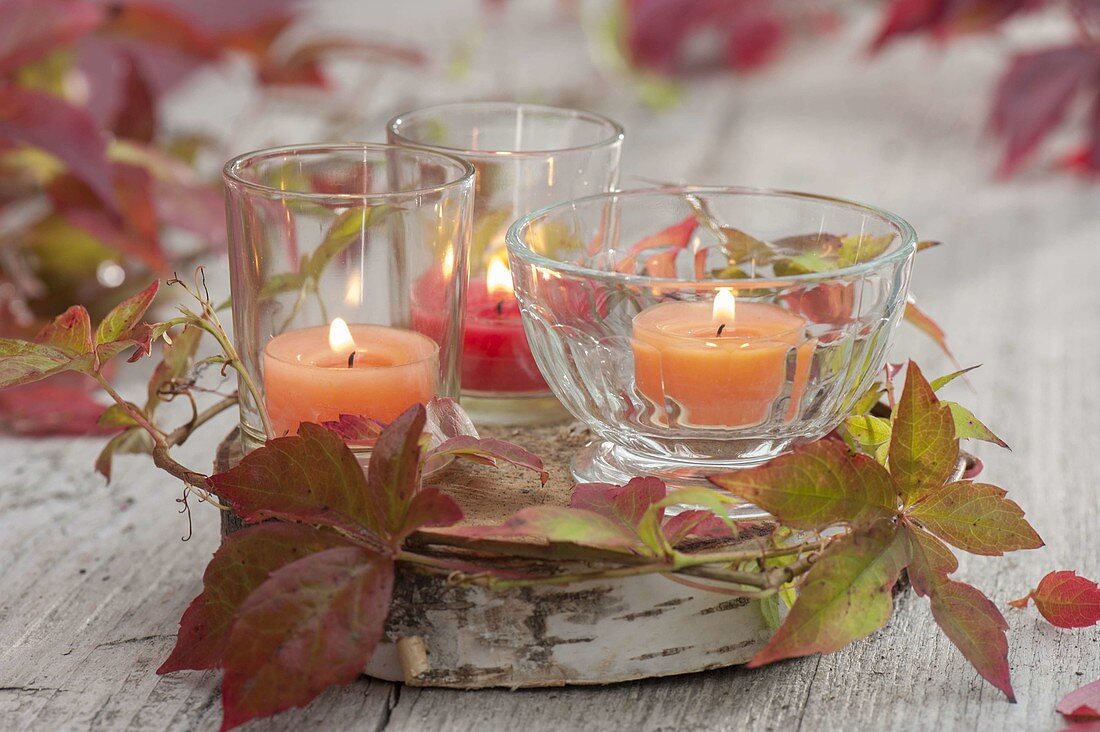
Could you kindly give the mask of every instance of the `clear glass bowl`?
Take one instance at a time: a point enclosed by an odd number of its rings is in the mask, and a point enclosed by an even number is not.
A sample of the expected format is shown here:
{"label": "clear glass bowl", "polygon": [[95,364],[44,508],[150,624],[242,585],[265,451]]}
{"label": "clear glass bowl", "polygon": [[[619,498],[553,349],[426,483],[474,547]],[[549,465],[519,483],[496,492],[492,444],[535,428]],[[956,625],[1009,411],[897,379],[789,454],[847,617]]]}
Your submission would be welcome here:
{"label": "clear glass bowl", "polygon": [[796,444],[821,438],[840,424],[883,366],[894,329],[903,313],[916,237],[911,225],[892,214],[861,204],[806,194],[737,188],[680,187],[609,193],[563,203],[527,215],[510,228],[507,239],[517,296],[534,358],[559,401],[599,437],[573,459],[576,480],[620,483],[636,475],[657,475],[676,487],[697,485],[714,473],[762,463]]}
{"label": "clear glass bowl", "polygon": [[567,416],[550,392],[530,352],[513,292],[504,240],[508,226],[524,214],[558,202],[612,190],[617,184],[623,130],[618,124],[602,116],[578,110],[508,102],[463,102],[434,106],[400,114],[388,123],[388,138],[392,144],[418,146],[458,156],[470,162],[477,171],[461,381],[463,405],[480,424],[533,424],[565,420]]}

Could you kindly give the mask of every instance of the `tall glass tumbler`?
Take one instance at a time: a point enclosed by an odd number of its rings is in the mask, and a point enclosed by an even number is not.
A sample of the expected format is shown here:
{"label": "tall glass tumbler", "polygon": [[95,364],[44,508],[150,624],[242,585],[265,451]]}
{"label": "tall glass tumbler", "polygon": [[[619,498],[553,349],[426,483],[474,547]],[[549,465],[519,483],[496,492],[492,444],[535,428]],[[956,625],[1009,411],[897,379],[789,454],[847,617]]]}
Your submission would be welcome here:
{"label": "tall glass tumbler", "polygon": [[[415,402],[427,403],[433,396],[458,397],[465,288],[465,269],[472,222],[474,168],[462,159],[436,152],[384,145],[359,143],[276,148],[243,154],[224,166],[235,342],[248,374],[261,396],[257,399],[241,384],[240,417],[245,449],[254,449],[269,437],[295,433],[301,423],[335,421],[346,415],[363,419],[358,424],[388,423]],[[369,452],[369,440],[351,445],[364,455]]]}
{"label": "tall glass tumbler", "polygon": [[[473,232],[469,262],[470,277],[461,376],[463,405],[480,424],[535,424],[563,420],[569,417],[550,391],[532,355],[521,322],[519,303],[515,300],[504,237],[510,224],[524,215],[554,203],[612,190],[617,186],[623,131],[620,125],[600,115],[575,110],[506,102],[476,102],[440,105],[398,115],[388,123],[388,139],[392,144],[418,146],[456,155],[472,163],[477,171]],[[563,226],[546,226],[539,233],[549,246],[564,252],[581,245]]]}

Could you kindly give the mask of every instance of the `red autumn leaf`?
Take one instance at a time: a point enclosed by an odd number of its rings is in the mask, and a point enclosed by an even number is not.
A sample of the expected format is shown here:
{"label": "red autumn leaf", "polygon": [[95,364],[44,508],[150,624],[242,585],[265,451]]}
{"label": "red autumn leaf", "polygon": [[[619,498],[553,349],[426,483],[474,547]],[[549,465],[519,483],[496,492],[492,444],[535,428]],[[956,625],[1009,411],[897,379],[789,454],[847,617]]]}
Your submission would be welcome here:
{"label": "red autumn leaf", "polygon": [[414,496],[406,511],[403,525],[390,540],[395,544],[401,542],[407,536],[422,527],[449,527],[462,520],[463,514],[458,504],[440,488],[432,487],[422,487]]}
{"label": "red autumn leaf", "polygon": [[906,530],[910,557],[907,571],[914,590],[919,596],[928,596],[936,584],[947,580],[947,576],[957,570],[959,565],[957,559],[950,549],[936,537],[917,527],[907,525]]}
{"label": "red autumn leaf", "polygon": [[1081,721],[1088,720],[1100,720],[1100,679],[1086,685],[1066,695],[1057,705],[1056,711],[1071,720]]}
{"label": "red autumn leaf", "polygon": [[381,546],[386,535],[386,524],[377,503],[384,499],[372,497],[361,467],[353,454],[335,433],[318,425],[304,423],[296,436],[271,439],[262,447],[246,455],[237,466],[226,472],[211,476],[211,484],[215,492],[250,524],[272,518],[338,527],[355,532],[366,532]]}
{"label": "red autumn leaf", "polygon": [[840,522],[868,525],[879,519],[893,517],[897,510],[897,489],[889,473],[868,455],[850,453],[844,443],[836,440],[821,440],[800,446],[762,466],[723,473],[710,478],[712,483],[762,508],[794,528],[822,529]]}
{"label": "red autumn leaf", "polygon": [[1008,624],[996,606],[976,588],[961,582],[945,579],[932,585],[930,595],[931,609],[936,622],[952,642],[982,676],[1005,694],[1010,701],[1015,702],[1014,693],[1011,686],[1008,662],[1008,644],[1005,634]]}
{"label": "red autumn leaf", "polygon": [[241,603],[225,646],[222,692],[223,716],[222,731],[251,720],[308,703],[329,686],[348,684],[359,676],[381,638],[392,595],[394,568],[392,558],[372,554],[359,547],[338,547],[315,553],[279,568]]}
{"label": "red autumn leaf", "polygon": [[1088,134],[1085,145],[1078,151],[1069,156],[1063,162],[1063,167],[1076,171],[1087,176],[1094,176],[1100,173],[1100,93],[1098,93],[1093,103],[1088,123]]}
{"label": "red autumn leaf", "polygon": [[115,113],[112,128],[117,137],[142,142],[150,142],[155,137],[157,126],[156,92],[135,55],[122,52],[117,62],[123,65],[125,69],[122,87],[122,100]]}
{"label": "red autumn leaf", "polygon": [[805,576],[797,599],[786,619],[766,646],[755,655],[748,665],[755,667],[786,658],[836,651],[884,626],[891,616],[893,606],[891,591],[906,563],[907,552],[905,540],[889,522],[880,522],[869,528],[836,540],[829,546]]}
{"label": "red autumn leaf", "polygon": [[769,63],[781,53],[787,39],[787,28],[782,18],[771,12],[767,6],[757,3],[748,3],[753,7],[739,17],[738,21],[729,27],[726,42],[727,58],[730,68],[743,71],[755,70]]}
{"label": "red autumn leaf", "polygon": [[121,216],[112,215],[98,206],[89,189],[74,176],[62,176],[49,184],[48,191],[56,207],[68,222],[86,231],[107,246],[117,250],[127,256],[140,260],[151,269],[164,273],[169,269],[166,255],[160,246],[159,235],[159,224],[152,195],[152,180],[148,171],[141,167],[125,163],[116,163],[111,165],[111,179]]}
{"label": "red autumn leaf", "polygon": [[48,94],[12,85],[0,86],[0,142],[21,143],[40,148],[53,155],[63,162],[75,177],[88,186],[97,198],[112,209],[117,207],[110,166],[106,157],[107,141],[95,120],[88,111]]}
{"label": "red autumn leaf", "polygon": [[629,61],[648,70],[669,74],[701,66],[696,49],[701,45],[706,48],[706,41],[716,41],[725,51],[725,64],[734,70],[747,71],[758,68],[773,58],[782,49],[792,29],[829,31],[836,15],[829,9],[822,10],[813,4],[791,4],[760,2],[753,0],[630,0],[622,4],[622,44]]}
{"label": "red autumn leaf", "polygon": [[[366,481],[366,500],[370,503],[370,519],[379,523],[384,536],[394,536],[408,529],[407,510],[419,483],[421,446],[420,442],[426,422],[426,411],[423,405],[416,404],[405,411],[383,431],[376,442],[371,455]],[[341,450],[350,454],[341,442]]]}
{"label": "red autumn leaf", "polygon": [[906,308],[903,316],[906,322],[912,325],[934,341],[953,363],[958,365],[954,355],[947,343],[946,332],[925,312],[919,306],[915,298],[911,294],[907,296]]}
{"label": "red autumn leaf", "polygon": [[947,575],[958,569],[958,562],[948,547],[933,536],[911,525],[904,528],[909,550],[908,574],[917,595],[929,597],[934,618],[945,634],[980,674],[1014,701],[1007,660],[1008,647],[1005,632],[1008,626],[997,607],[977,589],[969,585],[949,579]]}
{"label": "red autumn leaf", "polygon": [[96,27],[101,21],[104,15],[103,9],[96,3],[79,0],[7,0],[0,4],[0,75],[6,75],[23,65],[39,59],[59,47],[75,41]]}
{"label": "red autumn leaf", "polygon": [[216,243],[225,241],[224,202],[221,190],[198,176],[194,170],[181,160],[154,146],[131,140],[115,142],[114,151],[116,158],[146,171],[152,178],[152,198],[155,214],[152,218],[162,224],[193,233],[206,243]]}
{"label": "red autumn leaf", "polygon": [[106,427],[99,425],[98,421],[104,410],[104,405],[94,400],[92,396],[97,387],[94,382],[78,374],[59,374],[50,380],[0,390],[0,430],[11,434],[37,437],[52,436],[102,435],[116,433],[119,428],[114,426]]}
{"label": "red autumn leaf", "polygon": [[167,3],[154,4],[148,3],[130,3],[117,6],[106,23],[100,28],[100,34],[126,40],[130,42],[138,42],[163,50],[169,50],[182,54],[207,59],[215,58],[219,52],[218,46],[207,32],[186,15]]}
{"label": "red autumn leaf", "polygon": [[998,84],[990,120],[992,130],[1005,141],[1005,151],[1001,165],[1001,173],[1010,174],[1065,117],[1072,101],[1085,84],[1100,82],[1100,52],[1094,44],[1080,44],[1045,49],[1016,56]]}
{"label": "red autumn leaf", "polygon": [[1015,608],[1025,608],[1029,600],[1033,600],[1042,616],[1053,625],[1063,628],[1089,627],[1100,623],[1100,589],[1095,582],[1079,576],[1074,571],[1055,571],[1044,576],[1037,587],[1024,597],[1009,603]]}
{"label": "red autumn leaf", "polygon": [[[624,533],[634,534],[639,544],[648,546],[652,551],[660,551],[661,543],[656,531],[664,516],[665,507],[658,505],[666,496],[668,490],[662,481],[653,477],[631,479],[624,487],[599,483],[577,484],[569,502],[572,508],[599,514],[617,524]],[[646,517],[652,506],[655,515]]]}
{"label": "red autumn leaf", "polygon": [[343,439],[347,443],[357,443],[372,444],[385,428],[384,424],[375,419],[362,416],[340,414],[337,420],[325,421],[322,426],[332,431]]}
{"label": "red autumn leaf", "polygon": [[653,477],[631,479],[625,486],[596,483],[576,484],[570,500],[570,506],[600,514],[617,522],[630,529],[635,529],[651,505],[664,499],[667,493],[667,488],[661,480]]}
{"label": "red autumn leaf", "polygon": [[927,32],[940,39],[955,34],[988,30],[1015,14],[1038,7],[1043,4],[1044,0],[951,0],[893,0],[887,10],[872,45],[872,51],[877,51],[898,36]]}
{"label": "red autumn leaf", "polygon": [[[616,264],[616,270],[624,273],[635,274],[639,258],[645,256],[645,272],[651,276],[675,276],[675,259],[678,253],[686,247],[698,224],[695,214],[637,242],[620,262]],[[649,253],[649,250],[663,250],[658,252]]]}
{"label": "red autumn leaf", "polygon": [[717,539],[726,539],[735,537],[728,523],[719,516],[708,510],[693,509],[683,511],[666,519],[661,527],[664,536],[669,545],[675,547],[690,537]]}
{"label": "red autumn leaf", "polygon": [[541,483],[545,484],[549,478],[549,473],[545,471],[542,460],[535,454],[508,441],[492,438],[482,438],[469,435],[460,435],[448,439],[428,452],[428,458],[449,455],[465,458],[495,466],[497,460],[503,460],[515,466],[533,471],[539,474]]}
{"label": "red autumn leaf", "polygon": [[170,656],[157,670],[158,675],[186,669],[200,670],[220,666],[236,611],[248,596],[268,579],[271,572],[310,554],[332,548],[352,546],[349,541],[332,532],[304,525],[273,521],[239,530],[225,538],[204,572],[202,593],[193,600],[180,620],[180,628],[176,644]]}
{"label": "red autumn leaf", "polygon": [[890,471],[897,483],[904,501],[909,504],[917,495],[943,486],[955,470],[959,451],[959,442],[955,435],[954,421],[949,408],[938,400],[930,385],[914,362],[909,361],[906,380],[893,422],[889,452]]}

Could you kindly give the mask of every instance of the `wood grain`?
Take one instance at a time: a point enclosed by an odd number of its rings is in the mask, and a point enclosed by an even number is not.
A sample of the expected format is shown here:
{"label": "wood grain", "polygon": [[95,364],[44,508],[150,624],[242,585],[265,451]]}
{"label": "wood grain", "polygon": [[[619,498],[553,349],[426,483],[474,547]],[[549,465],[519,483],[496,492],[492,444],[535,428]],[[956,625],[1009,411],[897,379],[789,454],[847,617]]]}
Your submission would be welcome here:
{"label": "wood grain", "polygon": [[[1008,487],[1048,544],[1046,548],[1001,559],[966,558],[958,576],[981,586],[999,605],[1022,594],[1048,570],[1069,568],[1100,578],[1100,469],[1095,458],[1100,421],[1100,286],[1100,212],[1096,189],[1038,168],[1007,184],[991,180],[996,152],[982,137],[987,99],[1004,57],[1004,42],[977,38],[935,53],[919,44],[905,44],[868,63],[858,51],[870,36],[869,16],[824,45],[798,49],[797,58],[754,78],[709,78],[685,90],[683,105],[658,115],[637,105],[622,87],[602,87],[585,55],[586,39],[556,12],[557,3],[512,3],[475,46],[467,79],[457,87],[444,59],[433,71],[386,70],[366,95],[341,103],[363,115],[344,136],[381,140],[383,119],[398,110],[450,98],[526,98],[577,104],[611,115],[627,126],[623,184],[637,185],[640,177],[795,188],[867,200],[905,215],[923,236],[948,245],[920,256],[913,288],[928,310],[946,325],[961,362],[987,364],[952,392],[1013,445],[1013,453],[981,448],[989,480]],[[141,460],[121,459],[110,490],[91,472],[95,440],[0,441],[0,730],[108,729],[216,730],[220,717],[216,674],[183,673],[161,679],[152,672],[169,651],[178,618],[200,586],[201,568],[219,540],[215,512],[196,506],[194,537],[182,544],[187,522],[175,513],[178,488]],[[512,730],[592,729],[699,730],[975,729],[1056,730],[1063,726],[1053,707],[1063,694],[1100,676],[1100,628],[1063,632],[1043,624],[1033,611],[1009,611],[1012,677],[1020,703],[1011,706],[979,678],[933,626],[926,602],[906,593],[889,628],[839,653],[752,671],[738,669],[600,688],[469,692],[412,688],[363,680],[251,729]],[[373,13],[364,2],[319,2],[317,23],[364,34],[419,38],[427,49],[445,49],[478,19],[478,2],[393,3],[387,13]],[[247,103],[232,84],[217,83],[182,94],[167,111],[182,123],[216,126],[205,110],[217,107],[227,121]],[[313,139],[315,127],[285,115],[275,124],[235,131],[235,149]],[[931,376],[951,369],[927,342],[903,328],[893,358],[915,356]],[[190,465],[205,466],[228,421],[181,451]]]}

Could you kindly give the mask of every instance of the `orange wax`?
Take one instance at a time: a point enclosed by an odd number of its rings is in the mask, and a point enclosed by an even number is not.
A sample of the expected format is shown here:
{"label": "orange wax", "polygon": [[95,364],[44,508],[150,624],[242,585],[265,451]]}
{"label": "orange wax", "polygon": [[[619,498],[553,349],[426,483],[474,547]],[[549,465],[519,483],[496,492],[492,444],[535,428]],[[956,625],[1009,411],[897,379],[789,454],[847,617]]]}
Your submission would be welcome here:
{"label": "orange wax", "polygon": [[[330,326],[322,326],[291,331],[274,337],[264,349],[264,395],[272,426],[277,436],[296,433],[300,423],[336,420],[342,414],[363,416],[389,423],[414,403],[427,403],[437,391],[439,347],[433,340],[417,332],[392,327],[359,324],[345,328],[355,340],[344,349],[333,349],[329,341]],[[350,368],[347,362],[353,350],[356,355]]]}
{"label": "orange wax", "polygon": [[680,409],[675,421],[684,425],[739,427],[757,425],[768,419],[788,380],[788,356],[794,351],[795,367],[791,380],[790,399],[784,418],[789,421],[795,417],[808,377],[814,344],[805,337],[805,320],[779,307],[765,303],[737,302],[732,322],[722,323],[711,302],[666,302],[646,309],[633,318],[633,346],[637,390],[654,405],[656,421],[667,426],[669,401]]}

